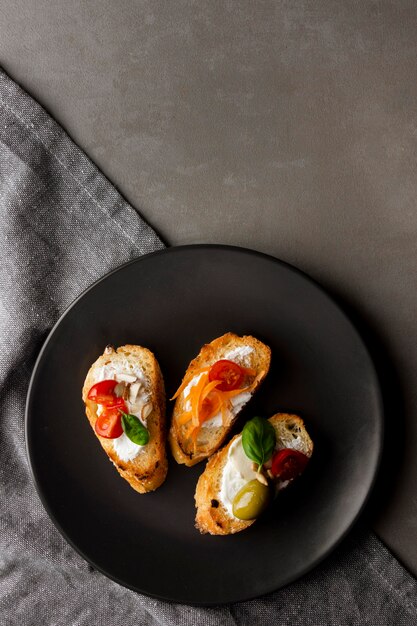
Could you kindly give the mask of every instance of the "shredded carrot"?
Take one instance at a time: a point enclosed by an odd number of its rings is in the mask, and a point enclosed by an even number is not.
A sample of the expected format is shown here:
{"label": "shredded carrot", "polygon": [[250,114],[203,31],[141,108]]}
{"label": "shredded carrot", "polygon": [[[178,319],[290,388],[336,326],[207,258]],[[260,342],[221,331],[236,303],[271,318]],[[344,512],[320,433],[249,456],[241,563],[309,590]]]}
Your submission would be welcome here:
{"label": "shredded carrot", "polygon": [[175,393],[170,399],[171,400],[175,400],[182,392],[185,388],[189,381],[188,381],[184,378],[181,384]]}
{"label": "shredded carrot", "polygon": [[182,413],[178,419],[177,421],[179,425],[182,425],[186,423],[190,420],[192,416],[192,412],[191,411],[187,411],[183,413]]}
{"label": "shredded carrot", "polygon": [[200,378],[196,385],[193,386],[190,390],[189,399],[191,406],[192,416],[192,420],[195,426],[199,426],[199,416],[200,398],[203,391],[207,383],[208,375],[207,373],[203,373]]}
{"label": "shredded carrot", "polygon": [[[217,388],[222,382],[221,380],[209,381],[209,373],[210,367],[205,367],[198,371],[195,375],[200,377],[196,384],[191,387],[187,399],[191,410],[184,411],[177,420],[178,425],[188,425],[185,432],[186,439],[192,439],[196,448],[196,440],[202,424],[216,415],[220,412],[223,426],[227,425],[228,414],[233,408],[231,401],[232,398],[240,394],[253,391],[266,372],[262,371],[256,375],[256,371],[248,368],[243,368],[246,376],[255,376],[250,384],[243,388],[230,391],[224,392]],[[183,381],[172,399],[176,399],[184,390],[190,380]]]}
{"label": "shredded carrot", "polygon": [[202,403],[207,396],[219,385],[220,385],[222,381],[216,380],[215,381],[209,382],[205,387],[201,395],[200,399],[200,403]]}
{"label": "shredded carrot", "polygon": [[[175,400],[182,392],[191,380],[184,378],[180,386],[170,400]],[[200,369],[198,373],[207,372],[210,368],[211,367],[207,367]]]}
{"label": "shredded carrot", "polygon": [[[212,390],[206,397],[203,401],[199,409],[199,425],[217,415],[221,409],[222,404],[223,400],[220,395],[215,393],[216,390]],[[212,403],[214,399],[217,403]]]}
{"label": "shredded carrot", "polygon": [[240,394],[243,393],[252,391],[256,386],[259,381],[263,376],[265,371],[261,371],[255,378],[249,386],[243,388],[230,391],[226,392],[222,392],[225,397],[227,398],[231,398]]}
{"label": "shredded carrot", "polygon": [[216,393],[219,401],[221,410],[222,422],[223,427],[225,427],[227,422],[227,412],[228,404],[225,400],[222,393],[219,390],[215,390],[214,394],[215,393]]}

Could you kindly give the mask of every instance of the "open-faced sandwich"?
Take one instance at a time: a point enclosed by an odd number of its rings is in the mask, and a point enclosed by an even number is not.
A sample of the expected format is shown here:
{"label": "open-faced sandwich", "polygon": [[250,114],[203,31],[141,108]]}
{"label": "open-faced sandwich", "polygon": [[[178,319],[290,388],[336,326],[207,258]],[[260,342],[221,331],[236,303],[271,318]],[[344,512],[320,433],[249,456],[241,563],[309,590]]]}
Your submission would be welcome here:
{"label": "open-faced sandwich", "polygon": [[225,447],[210,458],[204,471],[198,481],[195,495],[196,509],[196,527],[203,533],[209,533],[213,535],[228,535],[244,530],[254,523],[275,496],[303,472],[313,451],[313,443],[304,426],[303,420],[295,415],[278,413],[268,420],[256,417],[247,422],[241,434],[235,436]]}
{"label": "open-faced sandwich", "polygon": [[270,348],[252,336],[238,336],[232,333],[228,333],[203,346],[196,358],[191,361],[180,386],[173,398],[175,402],[169,436],[170,445],[175,460],[179,463],[191,466],[208,457],[219,449],[227,436],[240,411],[257,389],[269,370],[271,353]]}
{"label": "open-faced sandwich", "polygon": [[85,404],[87,417],[102,446],[120,474],[135,490],[141,493],[153,491],[163,483],[167,473],[165,413],[165,395],[163,379],[158,363],[152,352],[145,348],[133,345],[126,345],[116,349],[109,346],[90,368],[82,390],[82,398]]}

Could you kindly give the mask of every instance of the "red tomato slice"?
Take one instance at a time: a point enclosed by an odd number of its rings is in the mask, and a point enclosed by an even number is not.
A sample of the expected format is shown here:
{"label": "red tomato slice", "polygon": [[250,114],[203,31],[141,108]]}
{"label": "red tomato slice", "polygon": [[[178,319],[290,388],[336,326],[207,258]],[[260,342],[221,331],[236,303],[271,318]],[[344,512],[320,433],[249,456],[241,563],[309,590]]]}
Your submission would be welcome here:
{"label": "red tomato slice", "polygon": [[[119,406],[114,406],[112,407],[105,407],[104,409],[97,419],[95,425],[95,432],[102,437],[111,439],[118,438],[123,432],[121,420],[121,410],[127,409]],[[123,400],[121,399],[124,404]]]}
{"label": "red tomato slice", "polygon": [[113,403],[116,397],[114,393],[114,389],[118,383],[114,380],[104,380],[92,386],[88,394],[88,399],[98,404],[109,405]]}
{"label": "red tomato slice", "polygon": [[273,475],[283,481],[290,480],[301,474],[304,470],[308,462],[309,458],[301,452],[289,448],[285,448],[274,453],[272,460],[272,465],[271,470]]}
{"label": "red tomato slice", "polygon": [[209,371],[209,380],[210,382],[218,380],[223,382],[216,388],[221,391],[231,391],[239,388],[244,378],[245,372],[239,365],[229,360],[223,359],[213,364]]}

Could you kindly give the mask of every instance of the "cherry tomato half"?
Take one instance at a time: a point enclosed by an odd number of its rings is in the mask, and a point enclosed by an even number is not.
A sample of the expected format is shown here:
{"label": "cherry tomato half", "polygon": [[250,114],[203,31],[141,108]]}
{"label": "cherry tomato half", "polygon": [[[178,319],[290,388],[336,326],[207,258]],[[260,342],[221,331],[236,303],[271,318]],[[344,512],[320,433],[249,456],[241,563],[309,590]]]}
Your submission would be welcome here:
{"label": "cherry tomato half", "polygon": [[221,391],[231,391],[239,388],[244,378],[245,374],[244,370],[237,364],[228,360],[225,359],[215,362],[209,371],[209,381],[211,382],[217,380],[221,381],[223,382],[216,388]]}
{"label": "cherry tomato half", "polygon": [[290,480],[301,474],[304,470],[308,462],[309,458],[301,452],[289,448],[285,448],[274,453],[272,460],[272,465],[271,470],[273,475],[283,481]]}
{"label": "cherry tomato half", "polygon": [[93,402],[107,406],[113,403],[116,397],[114,393],[114,389],[118,383],[114,380],[104,380],[99,382],[92,386],[88,394],[88,399],[93,401]]}
{"label": "cherry tomato half", "polygon": [[120,399],[124,405],[105,407],[97,419],[95,425],[95,430],[97,434],[103,437],[111,439],[118,438],[123,432],[121,420],[121,411],[126,411],[126,407],[122,399]]}

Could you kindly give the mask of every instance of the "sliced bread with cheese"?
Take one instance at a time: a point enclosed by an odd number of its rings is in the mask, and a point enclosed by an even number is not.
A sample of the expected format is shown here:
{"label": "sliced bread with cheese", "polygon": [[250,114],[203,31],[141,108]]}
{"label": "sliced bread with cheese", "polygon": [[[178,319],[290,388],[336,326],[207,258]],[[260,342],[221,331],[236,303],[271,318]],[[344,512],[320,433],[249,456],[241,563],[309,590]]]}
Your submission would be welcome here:
{"label": "sliced bread with cheese", "polygon": [[146,348],[135,345],[126,345],[116,349],[108,345],[103,354],[93,364],[89,370],[83,386],[82,395],[88,420],[102,447],[121,476],[140,494],[155,490],[164,482],[167,472],[165,404],[165,394],[163,378],[157,361],[153,353]]}
{"label": "sliced bread with cheese", "polygon": [[[209,533],[213,535],[223,535],[234,534],[247,528],[253,524],[256,519],[240,519],[233,514],[233,504],[234,500],[241,490],[252,481],[261,478],[261,482],[268,485],[270,497],[274,497],[295,479],[284,480],[272,475],[272,461],[265,463],[264,470],[260,477],[257,471],[257,466],[245,453],[242,443],[242,433],[234,437],[226,446],[209,459],[205,469],[198,481],[195,494],[196,511],[196,527],[202,533]],[[275,434],[274,456],[278,451],[295,450],[309,459],[313,451],[313,443],[306,430],[302,419],[297,415],[277,413],[268,420],[273,427]]]}
{"label": "sliced bread with cheese", "polygon": [[169,440],[172,453],[178,463],[192,466],[207,458],[220,448],[229,433],[240,411],[256,391],[268,372],[270,366],[271,352],[269,347],[252,336],[240,336],[229,332],[203,346],[198,354],[190,363],[179,388],[174,396],[175,402],[169,434]]}

